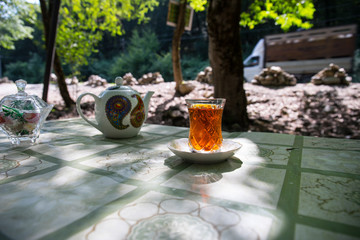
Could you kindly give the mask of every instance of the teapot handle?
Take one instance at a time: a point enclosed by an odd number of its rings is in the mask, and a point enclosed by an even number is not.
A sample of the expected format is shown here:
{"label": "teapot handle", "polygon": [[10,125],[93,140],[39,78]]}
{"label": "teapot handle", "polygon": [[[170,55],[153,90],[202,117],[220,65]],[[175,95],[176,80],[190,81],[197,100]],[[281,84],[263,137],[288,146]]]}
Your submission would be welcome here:
{"label": "teapot handle", "polygon": [[77,99],[76,103],[76,107],[77,111],[82,118],[88,123],[100,131],[99,125],[87,119],[85,115],[83,113],[81,109],[81,100],[84,96],[88,95],[92,96],[95,100],[95,105],[96,105],[99,99],[95,94],[91,93],[82,93]]}

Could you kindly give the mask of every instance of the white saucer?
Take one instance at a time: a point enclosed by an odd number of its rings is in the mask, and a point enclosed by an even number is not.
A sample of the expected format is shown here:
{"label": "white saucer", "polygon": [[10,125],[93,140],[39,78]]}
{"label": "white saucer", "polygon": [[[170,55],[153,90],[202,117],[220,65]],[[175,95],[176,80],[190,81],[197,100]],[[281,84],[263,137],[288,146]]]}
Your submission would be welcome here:
{"label": "white saucer", "polygon": [[207,153],[201,153],[191,152],[188,145],[188,138],[177,139],[172,141],[168,144],[168,148],[176,155],[182,158],[187,161],[194,163],[215,163],[223,161],[227,159],[233,155],[237,150],[241,148],[241,144],[233,141],[224,139],[222,148],[219,152]]}

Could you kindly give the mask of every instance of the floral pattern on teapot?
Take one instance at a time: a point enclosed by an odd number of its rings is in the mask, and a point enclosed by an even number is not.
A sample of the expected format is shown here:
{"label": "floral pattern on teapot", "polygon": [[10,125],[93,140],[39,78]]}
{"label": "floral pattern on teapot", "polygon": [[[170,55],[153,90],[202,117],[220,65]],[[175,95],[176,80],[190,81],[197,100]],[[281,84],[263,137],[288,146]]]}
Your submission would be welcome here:
{"label": "floral pattern on teapot", "polygon": [[129,125],[124,125],[123,123],[123,119],[127,116],[131,109],[131,103],[129,99],[123,96],[116,95],[108,99],[106,103],[105,109],[106,115],[111,125],[120,130],[125,129],[129,127]]}
{"label": "floral pattern on teapot", "polygon": [[[124,125],[123,122],[124,118],[128,115],[132,107],[130,101],[127,97],[123,96],[116,95],[108,99],[106,103],[105,108],[106,115],[108,119],[112,126],[116,128],[121,130],[125,129],[129,127],[129,125]],[[130,97],[136,98],[138,102],[137,104],[131,112],[130,117],[130,122],[133,127],[137,128],[141,127],[145,119],[145,107],[143,101],[139,95],[134,94]]]}
{"label": "floral pattern on teapot", "polygon": [[141,127],[145,119],[145,107],[143,102],[140,96],[135,94],[131,96],[134,97],[132,98],[136,97],[138,101],[138,103],[134,108],[131,113],[130,118],[130,122],[133,127],[137,128]]}

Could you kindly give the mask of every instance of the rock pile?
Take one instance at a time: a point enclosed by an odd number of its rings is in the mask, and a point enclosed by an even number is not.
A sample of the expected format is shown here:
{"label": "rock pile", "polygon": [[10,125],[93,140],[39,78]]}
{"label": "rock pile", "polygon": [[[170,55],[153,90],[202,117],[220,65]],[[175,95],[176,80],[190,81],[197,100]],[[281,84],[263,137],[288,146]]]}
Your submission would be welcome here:
{"label": "rock pile", "polygon": [[251,82],[254,84],[271,86],[269,85],[276,86],[292,86],[296,85],[297,80],[296,80],[295,76],[288,73],[282,70],[281,67],[275,66],[270,66],[272,67],[265,68],[262,70],[260,74],[255,76],[253,80]]}
{"label": "rock pile", "polygon": [[9,80],[8,77],[2,77],[4,78],[0,78],[0,84],[5,83],[13,83],[13,81]]}
{"label": "rock pile", "polygon": [[171,106],[163,112],[162,118],[162,122],[167,123],[165,124],[170,124],[173,126],[189,126],[189,122],[188,117],[189,117],[187,108],[182,105],[178,105],[180,104],[173,106]]}
{"label": "rock pile", "polygon": [[51,72],[50,78],[50,82],[57,82],[57,78],[56,74],[52,73]]}
{"label": "rock pile", "polygon": [[100,86],[106,86],[107,84],[107,83],[106,79],[104,79],[97,75],[91,75],[88,79],[87,83],[86,81],[85,84],[87,86],[95,87]]}
{"label": "rock pile", "polygon": [[351,76],[348,76],[344,68],[340,68],[340,67],[336,65],[331,63],[329,66],[323,69],[311,78],[311,82],[316,85],[322,85],[320,84],[329,85],[349,85],[352,80]]}
{"label": "rock pile", "polygon": [[74,76],[70,78],[66,78],[65,81],[67,85],[78,85],[79,81],[77,77],[75,76]]}
{"label": "rock pile", "polygon": [[181,126],[185,126],[189,127],[189,117],[185,99],[198,98],[204,98],[203,94],[209,92],[213,92],[214,86],[205,83],[201,83],[194,80],[188,80],[182,84],[192,85],[195,89],[189,93],[185,97],[180,94],[175,94],[175,88],[176,84],[174,81],[170,82],[166,82],[154,85],[144,86],[134,86],[134,90],[135,89],[140,92],[149,91],[153,91],[155,92],[153,96],[150,101],[149,108],[147,123],[162,124],[166,125]]}
{"label": "rock pile", "polygon": [[132,73],[126,73],[123,77],[123,81],[124,85],[129,85],[131,86],[136,85],[138,84],[138,80],[137,82],[136,78],[133,77]]}
{"label": "rock pile", "polygon": [[180,84],[179,89],[180,94],[183,96],[187,95],[188,94],[194,90],[195,89],[195,85],[191,84],[193,83],[187,82],[182,82],[184,83]]}
{"label": "rock pile", "polygon": [[139,85],[156,84],[164,82],[164,80],[162,76],[159,72],[154,72],[156,73],[150,73],[144,74],[139,80],[138,78],[138,83]]}
{"label": "rock pile", "polygon": [[203,83],[213,84],[212,73],[212,68],[209,66],[205,68],[204,71],[199,72],[196,78],[196,81]]}

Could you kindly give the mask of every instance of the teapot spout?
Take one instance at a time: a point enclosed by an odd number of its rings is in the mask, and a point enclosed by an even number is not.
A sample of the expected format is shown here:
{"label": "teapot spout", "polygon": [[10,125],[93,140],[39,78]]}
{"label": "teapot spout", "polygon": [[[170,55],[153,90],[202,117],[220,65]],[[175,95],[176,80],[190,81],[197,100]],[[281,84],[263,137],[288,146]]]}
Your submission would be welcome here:
{"label": "teapot spout", "polygon": [[145,118],[144,122],[146,120],[148,115],[149,105],[150,99],[154,93],[153,91],[148,91],[150,92],[147,92],[143,99],[144,104],[145,108]]}

